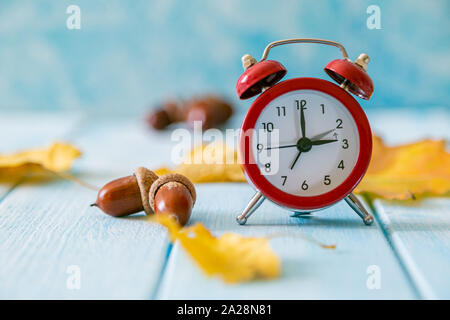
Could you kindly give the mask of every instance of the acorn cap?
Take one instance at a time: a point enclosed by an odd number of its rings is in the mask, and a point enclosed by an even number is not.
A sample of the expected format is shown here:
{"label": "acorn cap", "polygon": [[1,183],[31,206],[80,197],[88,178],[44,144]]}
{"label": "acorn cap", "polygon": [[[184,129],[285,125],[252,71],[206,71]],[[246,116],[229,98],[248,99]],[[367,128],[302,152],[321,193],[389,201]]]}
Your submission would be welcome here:
{"label": "acorn cap", "polygon": [[171,182],[177,182],[182,184],[188,189],[190,193],[192,198],[193,204],[195,204],[196,198],[196,194],[195,187],[189,179],[183,175],[175,173],[170,173],[172,174],[167,174],[160,177],[152,184],[149,193],[149,203],[152,210],[154,211],[155,205],[155,197],[158,190],[161,187],[165,184]]}
{"label": "acorn cap", "polygon": [[146,214],[150,215],[154,213],[152,208],[149,204],[149,191],[151,187],[158,178],[158,176],[152,171],[144,167],[138,167],[134,174],[137,180],[140,191],[142,203]]}

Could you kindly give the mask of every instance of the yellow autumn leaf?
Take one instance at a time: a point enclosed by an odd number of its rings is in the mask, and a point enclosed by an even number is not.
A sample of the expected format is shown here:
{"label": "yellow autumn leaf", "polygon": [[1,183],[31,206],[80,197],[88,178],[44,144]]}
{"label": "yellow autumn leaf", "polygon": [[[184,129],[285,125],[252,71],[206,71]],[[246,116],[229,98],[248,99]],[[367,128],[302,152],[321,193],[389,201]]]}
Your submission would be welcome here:
{"label": "yellow autumn leaf", "polygon": [[33,149],[23,151],[12,154],[2,155],[0,153],[0,177],[7,179],[20,174],[23,174],[43,168],[52,172],[58,173],[70,169],[73,160],[81,155],[80,151],[71,145],[66,143],[55,142],[47,148]]}
{"label": "yellow autumn leaf", "polygon": [[269,244],[268,238],[245,237],[232,233],[225,233],[219,237],[214,237],[202,224],[198,223],[192,226],[182,227],[177,223],[175,219],[167,215],[155,215],[150,218],[150,221],[154,221],[168,228],[172,241],[178,240],[181,245],[196,262],[206,275],[213,276],[218,276],[228,283],[236,283],[248,281],[255,279],[266,279],[279,277],[281,266],[280,260],[272,250]]}
{"label": "yellow autumn leaf", "polygon": [[182,162],[179,166],[172,170],[168,168],[164,167],[155,170],[156,175],[160,175],[175,172],[185,175],[194,183],[221,182],[244,182],[246,181],[239,163],[236,150],[229,148],[224,144],[219,142],[219,143],[202,144],[192,149],[191,152],[184,156]]}
{"label": "yellow autumn leaf", "polygon": [[425,140],[400,146],[390,147],[385,145],[380,137],[373,136],[373,145],[374,145],[372,158],[367,172],[363,179],[354,192],[366,194],[392,200],[404,200],[413,199],[430,196],[445,196],[450,194],[450,153],[446,151],[446,145],[444,140]]}

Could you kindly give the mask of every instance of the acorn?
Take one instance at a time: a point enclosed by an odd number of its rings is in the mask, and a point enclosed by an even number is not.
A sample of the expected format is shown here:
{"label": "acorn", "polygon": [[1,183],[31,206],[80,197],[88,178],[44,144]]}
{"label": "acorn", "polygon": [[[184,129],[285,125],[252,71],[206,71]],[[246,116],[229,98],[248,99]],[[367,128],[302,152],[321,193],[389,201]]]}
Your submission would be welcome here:
{"label": "acorn", "polygon": [[196,192],[193,184],[188,178],[180,174],[166,174],[157,179],[152,185],[149,192],[149,198],[150,206],[155,213],[156,214],[173,214],[178,220],[181,225],[185,225],[188,221],[191,215],[192,209],[196,200]]}
{"label": "acorn", "polygon": [[208,96],[200,98],[194,99],[187,103],[185,120],[189,127],[193,128],[196,121],[201,122],[203,131],[210,128],[217,128],[228,120],[231,116],[233,112],[231,105],[224,100],[218,97],[214,96]]}
{"label": "acorn", "polygon": [[108,183],[101,188],[98,193],[96,202],[91,205],[99,208],[105,213],[115,217],[121,217],[136,213],[144,210],[147,215],[155,214],[167,214],[174,215],[178,220],[181,225],[185,225],[189,220],[196,198],[196,193],[195,188],[191,181],[186,177],[180,174],[169,174],[159,177],[152,171],[142,167],[138,167],[134,174],[114,180]]}
{"label": "acorn", "polygon": [[204,130],[218,127],[227,121],[231,116],[233,112],[232,106],[226,101],[220,97],[212,95],[197,97],[184,101],[168,101],[164,103],[159,107],[152,111],[147,118],[147,123],[153,128],[159,130],[164,129],[172,123],[183,122],[187,123],[188,126],[192,128],[195,122],[201,122],[203,131]]}

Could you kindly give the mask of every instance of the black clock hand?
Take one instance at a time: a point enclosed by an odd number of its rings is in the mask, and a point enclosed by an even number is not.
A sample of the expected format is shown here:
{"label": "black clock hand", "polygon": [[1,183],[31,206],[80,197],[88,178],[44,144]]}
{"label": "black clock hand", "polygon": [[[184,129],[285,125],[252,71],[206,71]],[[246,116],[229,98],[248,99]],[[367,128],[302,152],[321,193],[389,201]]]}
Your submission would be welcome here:
{"label": "black clock hand", "polygon": [[[309,139],[312,140],[313,144],[314,145],[318,145],[323,144],[325,143],[314,143],[314,141],[320,141],[316,139],[319,139],[336,130],[337,129],[332,129],[314,136]],[[277,146],[271,147],[266,147],[266,150],[274,149],[289,148],[293,147],[297,147],[297,143],[292,145]],[[338,141],[336,140],[331,140],[331,142]]]}
{"label": "black clock hand", "polygon": [[314,145],[321,145],[330,143],[338,141],[337,139],[333,140],[319,140],[311,141],[311,144]]}
{"label": "black clock hand", "polygon": [[300,154],[301,156],[302,151],[299,151],[293,163],[290,168],[292,170],[296,163],[299,158]]}
{"label": "black clock hand", "polygon": [[303,100],[301,101],[300,102],[300,114],[301,130],[302,136],[304,139],[305,135],[305,124],[304,109],[304,105],[302,104]]}
{"label": "black clock hand", "polygon": [[293,145],[288,145],[280,146],[270,147],[266,147],[266,150],[275,149],[288,148],[293,147],[297,147],[297,145],[295,144]]}

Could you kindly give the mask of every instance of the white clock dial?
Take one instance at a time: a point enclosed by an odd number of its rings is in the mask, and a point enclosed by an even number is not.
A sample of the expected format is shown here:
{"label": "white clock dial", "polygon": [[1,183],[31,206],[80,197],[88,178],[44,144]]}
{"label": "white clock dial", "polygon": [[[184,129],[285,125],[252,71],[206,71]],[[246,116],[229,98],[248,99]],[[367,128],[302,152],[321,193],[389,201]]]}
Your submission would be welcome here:
{"label": "white clock dial", "polygon": [[[309,197],[323,194],[334,189],[345,181],[352,171],[358,159],[360,144],[357,126],[352,116],[342,103],[333,97],[320,91],[310,90],[296,90],[282,95],[271,101],[264,109],[256,121],[252,149],[258,166],[261,172],[270,183],[277,188],[292,195]],[[304,137],[302,129],[302,108],[304,123]],[[278,136],[279,139],[270,140]]]}

